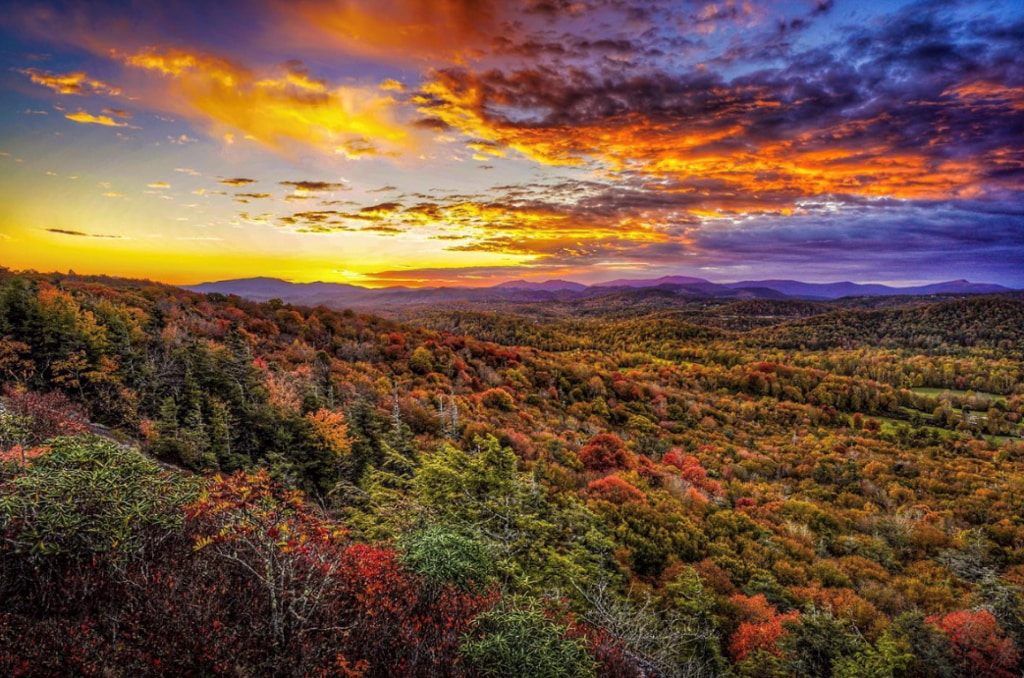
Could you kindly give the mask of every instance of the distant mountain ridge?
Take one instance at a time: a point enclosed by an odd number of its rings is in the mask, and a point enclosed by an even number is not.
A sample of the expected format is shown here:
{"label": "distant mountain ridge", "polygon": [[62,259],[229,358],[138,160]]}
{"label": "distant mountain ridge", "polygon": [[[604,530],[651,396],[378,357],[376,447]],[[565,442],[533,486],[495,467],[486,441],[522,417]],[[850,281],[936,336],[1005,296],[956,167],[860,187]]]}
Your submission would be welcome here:
{"label": "distant mountain ridge", "polygon": [[789,280],[748,281],[725,284],[735,289],[758,286],[773,289],[790,297],[828,300],[851,296],[878,296],[948,294],[987,294],[1014,291],[1009,288],[994,284],[984,283],[974,283],[962,279],[919,286],[900,288],[877,284],[861,284],[850,282],[822,283],[807,283]]}
{"label": "distant mountain ridge", "polygon": [[622,293],[627,294],[676,294],[693,298],[831,300],[852,296],[876,296],[958,294],[991,294],[1015,291],[1002,285],[971,282],[963,279],[910,287],[894,287],[878,284],[862,284],[850,282],[810,283],[793,280],[770,280],[717,283],[689,276],[665,276],[652,279],[621,279],[589,286],[567,280],[550,280],[542,282],[515,280],[488,287],[368,288],[350,284],[321,282],[293,283],[273,278],[261,277],[204,283],[183,288],[196,292],[235,295],[254,301],[266,301],[276,298],[289,303],[338,308],[364,308],[457,302],[485,302],[489,301],[534,302]]}
{"label": "distant mountain ridge", "polygon": [[623,287],[644,288],[655,287],[665,285],[694,285],[715,284],[705,279],[686,276],[666,276],[654,279],[622,279],[594,284],[593,287]]}
{"label": "distant mountain ridge", "polygon": [[532,290],[555,291],[561,290],[582,291],[588,288],[586,285],[576,282],[561,280],[550,280],[543,282],[531,282],[520,280],[508,281],[494,286],[492,289],[519,289]]}

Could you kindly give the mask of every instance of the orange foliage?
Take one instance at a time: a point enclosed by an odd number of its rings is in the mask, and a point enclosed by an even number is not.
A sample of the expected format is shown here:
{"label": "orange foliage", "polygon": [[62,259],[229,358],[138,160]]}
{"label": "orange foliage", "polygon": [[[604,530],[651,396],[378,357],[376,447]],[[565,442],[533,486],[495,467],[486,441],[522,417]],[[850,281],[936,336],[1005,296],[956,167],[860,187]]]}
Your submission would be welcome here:
{"label": "orange foliage", "polygon": [[776,616],[760,624],[742,623],[730,639],[728,650],[731,657],[737,662],[742,662],[750,655],[759,650],[765,651],[776,656],[781,656],[782,652],[778,645],[778,641],[788,633],[783,624],[788,621],[799,619],[799,612],[793,611],[788,613]]}
{"label": "orange foliage", "polygon": [[877,627],[880,623],[881,616],[878,610],[871,603],[859,596],[852,590],[848,588],[833,589],[814,587],[793,587],[793,592],[797,597],[812,603],[818,608],[830,611],[838,618],[849,619],[859,628],[866,632]]}
{"label": "orange foliage", "polygon": [[27,467],[33,459],[40,457],[49,452],[50,447],[36,447],[26,448],[20,445],[16,445],[7,450],[0,450],[0,464],[13,464],[17,466]]}
{"label": "orange foliage", "polygon": [[781,651],[777,643],[787,632],[783,625],[786,621],[799,619],[799,611],[793,611],[779,615],[777,608],[768,602],[763,593],[751,597],[741,594],[735,594],[728,599],[737,609],[741,622],[729,641],[728,650],[734,661],[741,662],[756,651],[762,650],[781,657]]}
{"label": "orange foliage", "polygon": [[754,596],[747,596],[743,594],[735,594],[728,599],[738,610],[738,618],[743,622],[758,624],[765,622],[777,615],[778,611],[766,598],[763,594],[758,594]]}
{"label": "orange foliage", "polygon": [[34,367],[31,361],[26,358],[31,352],[31,347],[26,343],[13,341],[6,337],[0,337],[0,380],[23,380],[29,378],[34,372]]}
{"label": "orange foliage", "polygon": [[299,412],[302,402],[302,392],[307,387],[310,380],[310,371],[307,365],[300,365],[297,369],[291,372],[267,371],[265,383],[267,390],[269,402],[275,407],[291,413]]}
{"label": "orange foliage", "polygon": [[515,402],[511,395],[506,390],[499,388],[493,388],[481,393],[480,398],[482,404],[489,408],[505,411],[509,411],[514,407]]}
{"label": "orange foliage", "polygon": [[333,411],[325,409],[321,409],[314,413],[307,414],[306,419],[328,449],[336,453],[339,457],[348,454],[351,450],[351,441],[348,435],[348,427],[343,413],[339,411]]}
{"label": "orange foliage", "polygon": [[641,502],[645,500],[645,496],[642,491],[618,476],[610,476],[595,480],[588,484],[587,491],[593,497],[618,504],[622,504],[630,502]]}

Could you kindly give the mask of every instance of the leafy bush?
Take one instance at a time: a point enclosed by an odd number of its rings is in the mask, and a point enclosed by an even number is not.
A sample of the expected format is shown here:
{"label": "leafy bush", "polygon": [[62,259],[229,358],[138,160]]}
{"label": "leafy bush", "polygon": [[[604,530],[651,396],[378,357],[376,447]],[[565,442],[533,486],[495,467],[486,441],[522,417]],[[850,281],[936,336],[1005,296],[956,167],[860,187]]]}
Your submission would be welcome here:
{"label": "leafy bush", "polygon": [[96,436],[53,439],[49,452],[35,459],[25,472],[6,483],[0,494],[0,531],[7,531],[15,550],[37,554],[67,554],[80,556],[112,551],[127,553],[141,549],[149,530],[167,531],[179,528],[183,520],[182,508],[194,495],[196,486],[178,474],[165,471],[138,452]]}
{"label": "leafy bush", "polygon": [[489,678],[584,678],[596,675],[596,667],[583,642],[566,636],[567,627],[552,622],[535,606],[513,603],[484,613],[475,622],[475,633],[467,638],[460,649],[461,655],[480,675]]}
{"label": "leafy bush", "polygon": [[398,544],[402,551],[401,561],[410,569],[435,584],[453,584],[463,590],[477,589],[493,578],[495,570],[493,560],[487,548],[481,541],[444,526],[434,526],[411,534]]}
{"label": "leafy bush", "polygon": [[499,388],[492,388],[482,393],[480,397],[482,403],[489,408],[502,411],[510,411],[515,407],[515,402],[513,398],[506,390]]}

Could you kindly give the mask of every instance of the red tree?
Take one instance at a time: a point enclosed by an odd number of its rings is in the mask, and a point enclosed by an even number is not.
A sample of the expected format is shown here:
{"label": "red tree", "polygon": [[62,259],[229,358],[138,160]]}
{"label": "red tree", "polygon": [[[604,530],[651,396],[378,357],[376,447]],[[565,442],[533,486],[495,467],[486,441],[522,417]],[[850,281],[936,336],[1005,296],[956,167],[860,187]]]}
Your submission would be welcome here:
{"label": "red tree", "polygon": [[787,621],[799,618],[799,612],[794,611],[780,615],[777,609],[767,601],[763,594],[750,597],[740,594],[735,594],[729,599],[738,609],[738,616],[742,621],[730,639],[728,650],[734,661],[741,662],[760,649],[776,656],[782,655],[778,642],[787,632],[783,625]]}
{"label": "red tree", "polygon": [[621,439],[613,434],[599,434],[589,441],[587,445],[582,448],[579,454],[580,460],[588,470],[601,471],[619,468],[632,468],[632,456]]}
{"label": "red tree", "polygon": [[1012,678],[1019,675],[1016,668],[1021,658],[1020,653],[1013,640],[1007,637],[993,615],[985,610],[971,611],[967,609],[950,613],[940,618],[933,617],[928,620],[935,624],[949,636],[955,658],[965,673],[980,678]]}
{"label": "red tree", "polygon": [[467,592],[450,585],[433,586],[402,566],[394,550],[350,541],[345,530],[312,510],[299,493],[278,491],[264,470],[256,474],[237,474],[214,482],[204,496],[188,510],[198,550],[207,551],[232,566],[251,590],[261,610],[267,649],[291,662],[306,661],[314,673],[332,665],[343,676],[463,676],[457,652],[461,637],[468,631],[473,618],[496,603],[497,591]]}

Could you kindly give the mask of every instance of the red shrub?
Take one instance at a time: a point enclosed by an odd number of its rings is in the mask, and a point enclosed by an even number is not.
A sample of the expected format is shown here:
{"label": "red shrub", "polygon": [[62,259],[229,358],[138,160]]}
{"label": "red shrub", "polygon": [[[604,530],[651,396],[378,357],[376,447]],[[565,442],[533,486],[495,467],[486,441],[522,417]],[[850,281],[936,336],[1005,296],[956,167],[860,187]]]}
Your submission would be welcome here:
{"label": "red shrub", "polygon": [[632,456],[621,439],[613,434],[598,434],[579,452],[579,459],[588,470],[603,471],[612,469],[631,468],[633,464]]}
{"label": "red shrub", "polygon": [[643,502],[646,498],[642,491],[626,481],[616,476],[610,476],[592,481],[587,488],[587,493],[593,497],[617,504],[622,504],[630,502]]}
{"label": "red shrub", "polygon": [[79,434],[87,430],[87,418],[80,408],[59,392],[39,393],[22,389],[8,389],[4,392],[6,408],[11,414],[29,419],[25,444],[36,445],[54,437]]}

